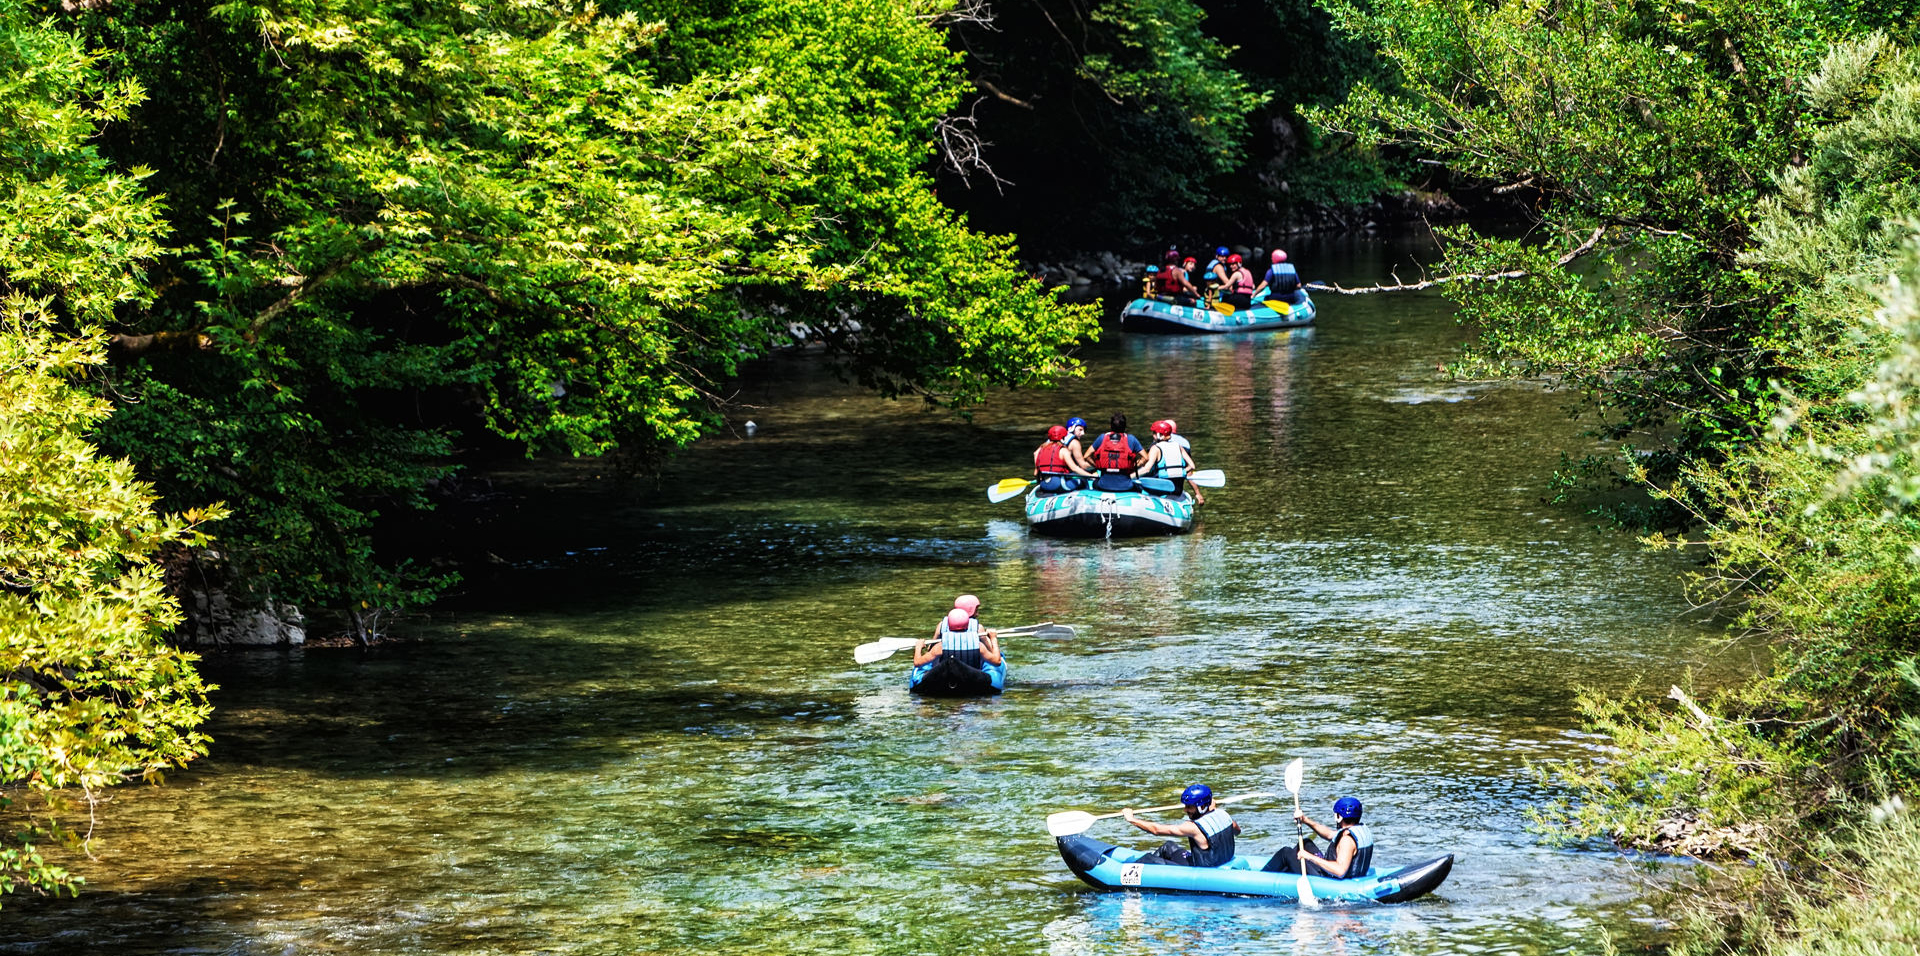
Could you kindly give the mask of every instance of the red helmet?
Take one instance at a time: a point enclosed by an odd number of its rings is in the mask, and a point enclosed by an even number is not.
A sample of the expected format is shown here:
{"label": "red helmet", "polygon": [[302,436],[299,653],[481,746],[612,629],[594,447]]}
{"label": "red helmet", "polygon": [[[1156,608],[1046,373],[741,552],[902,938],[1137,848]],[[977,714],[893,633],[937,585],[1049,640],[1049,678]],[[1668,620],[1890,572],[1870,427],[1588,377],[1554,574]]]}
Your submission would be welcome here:
{"label": "red helmet", "polygon": [[1285,252],[1276,248],[1271,254],[1271,262],[1277,264],[1287,261],[1287,256]]}
{"label": "red helmet", "polygon": [[1182,261],[1183,266],[1189,266],[1197,264],[1197,259],[1192,256],[1187,256]]}
{"label": "red helmet", "polygon": [[946,625],[949,630],[960,631],[968,628],[971,618],[968,612],[956,607],[950,611],[946,619]]}
{"label": "red helmet", "polygon": [[1052,425],[1047,432],[1047,436],[1049,440],[1058,441],[1064,439],[1067,434],[1067,430],[1065,426],[1061,425]]}
{"label": "red helmet", "polygon": [[970,616],[975,613],[980,605],[980,600],[973,594],[963,594],[955,599],[954,608],[967,612]]}
{"label": "red helmet", "polygon": [[1230,265],[1240,265],[1243,261],[1242,257],[1238,254],[1232,254],[1227,257],[1226,262]]}
{"label": "red helmet", "polygon": [[1173,430],[1172,426],[1167,420],[1160,420],[1152,423],[1149,427],[1151,432],[1157,434],[1171,434]]}

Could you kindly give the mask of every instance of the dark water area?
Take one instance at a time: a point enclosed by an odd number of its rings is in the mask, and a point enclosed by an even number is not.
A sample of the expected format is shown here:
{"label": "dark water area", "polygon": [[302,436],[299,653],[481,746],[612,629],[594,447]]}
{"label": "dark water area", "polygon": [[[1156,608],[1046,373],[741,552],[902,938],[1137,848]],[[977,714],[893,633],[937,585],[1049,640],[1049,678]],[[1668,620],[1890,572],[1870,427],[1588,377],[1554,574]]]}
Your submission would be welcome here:
{"label": "dark water area", "polygon": [[[121,788],[100,807],[91,857],[68,860],[90,883],[77,901],[10,897],[0,913],[0,953],[705,954],[1586,953],[1658,940],[1647,884],[1674,874],[1600,846],[1552,847],[1527,830],[1527,812],[1558,795],[1528,771],[1530,762],[1602,756],[1573,711],[1577,689],[1722,682],[1754,666],[1683,600],[1679,562],[1541,499],[1559,456],[1595,450],[1563,412],[1569,398],[1530,383],[1450,383],[1437,373],[1465,335],[1437,296],[1325,296],[1313,329],[1214,337],[1107,336],[1083,352],[1089,374],[1056,390],[998,395],[969,419],[837,385],[805,356],[769,363],[741,392],[733,434],[701,442],[653,482],[622,482],[600,461],[535,462],[490,476],[511,501],[483,542],[495,562],[392,646],[226,655],[205,662],[218,691],[212,755],[160,788]],[[1097,892],[1072,877],[1044,831],[1047,813],[1170,803],[1193,781],[1225,794],[1275,790],[1292,758],[1305,759],[1304,799],[1317,818],[1341,794],[1364,799],[1385,865],[1457,852],[1454,874],[1434,896],[1409,905],[1304,910],[1278,901]],[[1174,417],[1203,467],[1227,472],[1189,536],[1113,541],[1053,541],[1027,533],[1016,502],[988,504],[987,485],[1024,474],[1045,427],[1076,413],[1098,423],[1117,410],[1137,423]],[[1073,639],[1008,641],[1009,691],[995,700],[921,701],[905,692],[906,657],[858,666],[851,649],[874,638],[925,633],[959,592],[979,594],[988,623],[1071,622]],[[1433,252],[1413,241],[1355,238],[1290,246],[1311,276],[1362,285]],[[1245,843],[1262,851],[1293,839],[1288,802],[1236,804]],[[1158,840],[1106,820],[1092,835],[1141,847]]]}

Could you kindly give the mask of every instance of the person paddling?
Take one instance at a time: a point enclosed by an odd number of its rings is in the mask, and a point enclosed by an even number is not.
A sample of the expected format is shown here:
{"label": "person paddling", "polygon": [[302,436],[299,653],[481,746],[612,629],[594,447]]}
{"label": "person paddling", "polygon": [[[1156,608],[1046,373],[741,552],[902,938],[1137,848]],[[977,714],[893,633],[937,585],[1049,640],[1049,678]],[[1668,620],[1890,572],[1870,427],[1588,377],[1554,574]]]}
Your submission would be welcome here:
{"label": "person paddling", "polygon": [[1351,879],[1365,876],[1370,868],[1374,841],[1369,829],[1360,824],[1363,808],[1357,797],[1345,796],[1334,802],[1333,811],[1337,819],[1336,826],[1330,827],[1314,821],[1301,812],[1294,813],[1296,821],[1304,823],[1318,835],[1329,840],[1329,855],[1322,857],[1313,841],[1305,840],[1302,848],[1286,847],[1274,854],[1263,869],[1267,872],[1301,873],[1301,860],[1307,863],[1306,874],[1337,879]]}
{"label": "person paddling", "polygon": [[1256,287],[1252,273],[1246,268],[1240,255],[1232,254],[1226,260],[1222,269],[1223,277],[1219,286],[1224,290],[1219,300],[1240,309],[1251,307],[1252,295]]}
{"label": "person paddling", "polygon": [[1116,492],[1132,491],[1134,487],[1133,474],[1144,454],[1144,449],[1139,441],[1127,432],[1127,421],[1123,413],[1114,413],[1110,418],[1110,429],[1096,440],[1087,455],[1089,468],[1100,472],[1093,485],[1098,490]]}
{"label": "person paddling", "polygon": [[[913,663],[915,667],[941,659],[978,670],[986,663],[1002,664],[1004,660],[997,643],[997,631],[981,628],[977,619],[978,599],[973,597],[971,610],[956,606],[949,611],[932,638],[923,640],[915,650]],[[956,605],[972,596],[963,594]]]}
{"label": "person paddling", "polygon": [[1289,263],[1287,253],[1277,249],[1271,253],[1271,265],[1259,285],[1253,292],[1251,298],[1263,300],[1269,296],[1297,305],[1306,301],[1300,278],[1295,267]]}
{"label": "person paddling", "polygon": [[1137,476],[1167,480],[1172,484],[1174,493],[1178,494],[1187,489],[1187,477],[1192,466],[1191,459],[1185,448],[1173,441],[1174,427],[1170,420],[1159,420],[1148,426],[1154,442],[1137,471]]}
{"label": "person paddling", "polygon": [[1069,433],[1066,427],[1059,425],[1049,427],[1046,441],[1034,453],[1034,473],[1038,490],[1046,494],[1073,490],[1081,486],[1074,476],[1089,478],[1096,477],[1093,473],[1084,469],[1066,450]]}
{"label": "person paddling", "polygon": [[1186,787],[1181,796],[1181,804],[1188,818],[1176,824],[1161,824],[1137,818],[1132,808],[1123,809],[1122,816],[1128,822],[1150,834],[1169,837],[1185,837],[1188,845],[1184,847],[1171,839],[1141,861],[1203,867],[1220,867],[1234,860],[1235,838],[1241,829],[1225,810],[1215,804],[1210,787],[1202,783]]}

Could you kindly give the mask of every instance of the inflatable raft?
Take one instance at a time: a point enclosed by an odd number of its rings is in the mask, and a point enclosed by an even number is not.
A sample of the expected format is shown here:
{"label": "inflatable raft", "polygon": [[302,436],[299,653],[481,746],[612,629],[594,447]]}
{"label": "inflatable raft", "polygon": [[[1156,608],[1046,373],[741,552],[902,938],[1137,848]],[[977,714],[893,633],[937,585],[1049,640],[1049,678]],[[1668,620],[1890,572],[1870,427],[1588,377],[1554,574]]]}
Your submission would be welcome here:
{"label": "inflatable raft", "polygon": [[984,663],[983,667],[977,668],[942,657],[911,669],[909,676],[909,692],[923,696],[968,697],[997,695],[1004,690],[1006,675],[1006,664]]}
{"label": "inflatable raft", "polygon": [[[1128,889],[1251,896],[1293,900],[1298,898],[1298,874],[1260,872],[1270,856],[1237,857],[1226,866],[1213,868],[1137,862],[1152,852],[1130,850],[1079,835],[1057,837],[1058,849],[1070,869],[1085,882],[1099,889]],[[1322,900],[1391,903],[1406,902],[1433,892],[1449,875],[1454,858],[1451,854],[1385,872],[1376,867],[1360,878],[1346,879],[1307,877],[1315,898]]]}
{"label": "inflatable raft", "polygon": [[1225,313],[1207,305],[1178,305],[1152,298],[1135,298],[1121,312],[1121,327],[1125,331],[1172,333],[1253,331],[1297,327],[1312,324],[1317,309],[1305,290],[1300,290],[1298,303],[1273,300]]}
{"label": "inflatable raft", "polygon": [[1037,489],[1026,497],[1026,516],[1034,532],[1058,537],[1119,537],[1180,534],[1191,528],[1195,514],[1195,503],[1191,493],[1169,494],[1149,493],[1141,490],[1114,492],[1086,489],[1045,494]]}

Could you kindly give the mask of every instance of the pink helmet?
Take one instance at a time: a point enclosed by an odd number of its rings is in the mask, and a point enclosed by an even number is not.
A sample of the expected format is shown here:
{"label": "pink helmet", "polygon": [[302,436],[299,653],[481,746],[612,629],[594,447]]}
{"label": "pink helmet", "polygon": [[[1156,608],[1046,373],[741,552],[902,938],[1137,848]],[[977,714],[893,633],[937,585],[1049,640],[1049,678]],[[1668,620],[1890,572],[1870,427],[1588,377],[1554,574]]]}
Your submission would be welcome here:
{"label": "pink helmet", "polygon": [[955,599],[954,608],[966,612],[971,615],[977,612],[981,602],[977,597],[971,594],[963,594]]}
{"label": "pink helmet", "polygon": [[1177,432],[1177,425],[1175,420],[1169,419],[1164,420],[1167,430],[1171,434]]}
{"label": "pink helmet", "polygon": [[946,619],[946,625],[949,630],[958,631],[964,630],[968,627],[971,620],[970,613],[957,607],[950,611]]}
{"label": "pink helmet", "polygon": [[1277,264],[1287,261],[1287,255],[1283,250],[1275,249],[1271,254],[1271,262]]}

